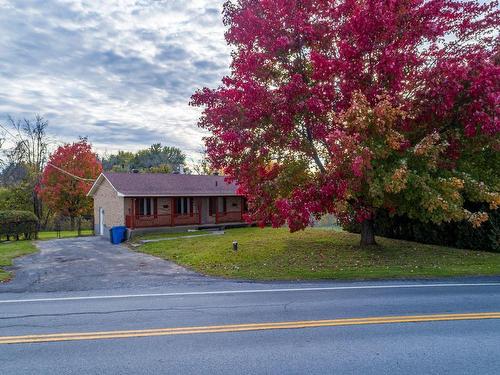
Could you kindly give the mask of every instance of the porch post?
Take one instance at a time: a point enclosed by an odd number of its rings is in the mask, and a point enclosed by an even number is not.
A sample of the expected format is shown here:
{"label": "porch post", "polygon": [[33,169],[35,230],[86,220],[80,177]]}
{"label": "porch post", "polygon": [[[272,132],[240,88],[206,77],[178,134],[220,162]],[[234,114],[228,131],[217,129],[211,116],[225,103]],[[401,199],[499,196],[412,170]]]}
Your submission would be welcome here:
{"label": "porch post", "polygon": [[201,210],[202,212],[202,206],[203,198],[198,198],[198,217],[199,215],[198,219],[199,223],[197,224],[201,225],[201,221],[202,215]]}
{"label": "porch post", "polygon": [[175,200],[172,196],[171,198],[171,226],[174,226],[175,222]]}
{"label": "porch post", "polygon": [[130,229],[135,229],[135,225],[136,211],[136,198],[132,198],[132,218],[131,222],[132,228]]}
{"label": "porch post", "polygon": [[219,197],[216,197],[215,212],[215,222],[216,224],[219,222],[218,211],[219,213],[218,207],[219,209]]}

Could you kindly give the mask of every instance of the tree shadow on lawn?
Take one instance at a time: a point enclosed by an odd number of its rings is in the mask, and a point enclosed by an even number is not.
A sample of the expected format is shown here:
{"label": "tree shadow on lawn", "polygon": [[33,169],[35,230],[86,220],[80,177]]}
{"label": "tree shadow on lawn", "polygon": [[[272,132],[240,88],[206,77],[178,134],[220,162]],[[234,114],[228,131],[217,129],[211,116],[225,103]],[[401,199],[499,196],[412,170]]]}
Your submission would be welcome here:
{"label": "tree shadow on lawn", "polygon": [[[363,277],[372,274],[385,273],[387,277],[396,276],[415,276],[419,274],[427,276],[438,276],[448,273],[453,274],[474,274],[493,273],[495,264],[500,265],[500,255],[486,252],[443,247],[439,246],[377,237],[378,246],[359,246],[359,235],[343,232],[331,232],[327,235],[310,237],[303,236],[286,239],[282,258],[283,265],[300,270],[319,273],[330,272],[334,278],[337,272],[339,277],[346,276],[356,276]],[[495,260],[490,265],[489,260]]]}

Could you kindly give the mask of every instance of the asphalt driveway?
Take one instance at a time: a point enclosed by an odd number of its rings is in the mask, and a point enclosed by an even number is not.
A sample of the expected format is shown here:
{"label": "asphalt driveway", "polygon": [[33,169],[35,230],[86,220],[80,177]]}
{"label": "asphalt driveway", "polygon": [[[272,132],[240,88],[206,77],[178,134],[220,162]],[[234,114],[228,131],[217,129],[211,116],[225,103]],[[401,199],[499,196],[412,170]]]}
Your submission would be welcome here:
{"label": "asphalt driveway", "polygon": [[100,237],[83,237],[78,238],[38,241],[36,244],[40,251],[34,254],[16,259],[11,269],[15,276],[11,282],[0,285],[0,292],[52,292],[79,291],[122,288],[137,288],[181,284],[206,282],[208,278],[188,270],[173,263],[151,256],[133,251],[122,245],[113,245]]}

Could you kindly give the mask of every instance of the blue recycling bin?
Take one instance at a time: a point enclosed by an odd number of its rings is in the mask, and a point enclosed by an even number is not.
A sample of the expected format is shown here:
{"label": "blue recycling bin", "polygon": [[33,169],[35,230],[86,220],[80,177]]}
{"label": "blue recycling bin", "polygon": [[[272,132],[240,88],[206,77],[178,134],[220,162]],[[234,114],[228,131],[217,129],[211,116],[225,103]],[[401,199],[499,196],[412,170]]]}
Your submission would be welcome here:
{"label": "blue recycling bin", "polygon": [[126,230],[127,230],[126,226],[115,226],[110,229],[110,239],[112,244],[119,244],[125,240],[126,238]]}

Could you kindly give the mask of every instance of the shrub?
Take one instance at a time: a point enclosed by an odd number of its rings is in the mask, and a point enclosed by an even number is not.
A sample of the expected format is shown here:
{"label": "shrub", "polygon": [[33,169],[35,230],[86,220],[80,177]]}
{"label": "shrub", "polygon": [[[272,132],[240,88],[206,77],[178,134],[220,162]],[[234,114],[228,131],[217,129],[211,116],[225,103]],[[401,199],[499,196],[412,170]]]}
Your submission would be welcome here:
{"label": "shrub", "polygon": [[[466,221],[437,224],[430,222],[425,223],[417,220],[411,219],[406,216],[390,216],[386,210],[378,210],[376,215],[375,226],[375,232],[378,236],[453,247],[487,251],[500,252],[500,210],[489,210],[485,207],[478,205],[469,205],[470,211],[476,211],[480,210],[488,212],[489,220],[485,222],[478,228],[474,228],[470,223]],[[357,233],[361,232],[359,224],[353,222],[343,226],[344,229],[350,232]]]}
{"label": "shrub", "polygon": [[6,236],[8,241],[12,237],[19,239],[20,235],[23,235],[25,239],[35,238],[38,234],[39,224],[38,218],[31,211],[22,211],[11,210],[7,211],[0,211],[0,238]]}

